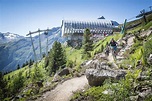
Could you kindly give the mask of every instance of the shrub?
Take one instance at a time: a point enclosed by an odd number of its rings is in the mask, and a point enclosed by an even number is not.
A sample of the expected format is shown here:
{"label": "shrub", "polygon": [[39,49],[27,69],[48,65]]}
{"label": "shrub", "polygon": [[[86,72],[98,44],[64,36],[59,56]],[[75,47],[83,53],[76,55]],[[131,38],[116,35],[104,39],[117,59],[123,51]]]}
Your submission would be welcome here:
{"label": "shrub", "polygon": [[149,64],[147,62],[147,58],[148,58],[151,53],[152,55],[152,39],[148,40],[144,45],[143,58],[145,64]]}
{"label": "shrub", "polygon": [[72,60],[68,60],[66,64],[66,67],[70,67],[71,68],[75,66],[74,62]]}
{"label": "shrub", "polygon": [[16,93],[17,91],[18,93],[19,89],[23,87],[24,83],[24,76],[23,78],[21,71],[20,73],[19,71],[18,76],[15,77],[12,84],[13,84],[12,87],[13,85],[12,90],[12,92]]}

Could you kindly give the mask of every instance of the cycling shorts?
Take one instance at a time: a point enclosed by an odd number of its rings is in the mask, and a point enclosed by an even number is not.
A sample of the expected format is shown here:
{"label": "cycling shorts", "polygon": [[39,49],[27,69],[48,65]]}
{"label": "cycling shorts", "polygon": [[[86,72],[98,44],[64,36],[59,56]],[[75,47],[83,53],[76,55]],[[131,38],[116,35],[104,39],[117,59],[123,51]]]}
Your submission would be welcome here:
{"label": "cycling shorts", "polygon": [[117,50],[117,46],[111,46],[111,47],[115,52]]}

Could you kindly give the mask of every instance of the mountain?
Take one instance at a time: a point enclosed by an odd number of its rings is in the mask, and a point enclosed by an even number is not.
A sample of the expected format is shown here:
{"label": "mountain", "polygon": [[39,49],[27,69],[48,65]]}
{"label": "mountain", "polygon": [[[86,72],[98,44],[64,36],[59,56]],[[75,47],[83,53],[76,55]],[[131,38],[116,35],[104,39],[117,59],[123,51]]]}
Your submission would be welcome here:
{"label": "mountain", "polygon": [[[0,45],[0,71],[6,72],[7,71],[15,70],[16,69],[18,64],[21,66],[22,66],[24,62],[25,63],[31,59],[34,60],[34,55],[31,43],[31,41],[30,37],[23,37],[23,38],[17,41],[14,41],[3,44]],[[56,40],[62,43],[65,42],[65,39],[61,37],[61,28],[59,27],[55,27],[57,28],[52,28],[48,33],[48,46],[49,50],[48,48],[49,51],[54,41]],[[38,59],[40,58],[39,45],[39,36],[35,36],[34,38],[33,36],[34,49],[35,47],[37,57]],[[40,36],[41,40],[42,52],[43,54],[46,53],[46,48],[47,36],[42,33]]]}
{"label": "mountain", "polygon": [[2,44],[15,41],[19,40],[23,38],[24,38],[24,37],[17,34],[9,33],[10,32],[5,33],[1,33],[0,31],[0,44]]}
{"label": "mountain", "polygon": [[112,21],[111,19],[111,21],[114,26],[118,26],[120,24],[116,21]]}

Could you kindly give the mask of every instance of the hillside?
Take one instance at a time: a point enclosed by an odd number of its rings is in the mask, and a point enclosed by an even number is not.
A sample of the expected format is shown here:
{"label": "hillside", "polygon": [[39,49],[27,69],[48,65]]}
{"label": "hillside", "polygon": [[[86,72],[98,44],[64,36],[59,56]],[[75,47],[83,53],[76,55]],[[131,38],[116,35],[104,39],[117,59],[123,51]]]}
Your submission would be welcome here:
{"label": "hillside", "polygon": [[[137,26],[133,29],[127,30],[125,34],[115,33],[112,35],[108,36],[93,44],[93,50],[89,51],[92,56],[83,58],[84,54],[83,51],[84,51],[83,47],[79,49],[75,49],[68,46],[62,45],[63,50],[65,51],[66,59],[66,65],[63,69],[63,66],[56,70],[56,73],[49,70],[52,63],[47,64],[47,59],[54,59],[51,57],[53,52],[54,51],[50,50],[49,56],[45,57],[37,63],[37,68],[35,63],[31,63],[24,67],[5,75],[4,76],[4,89],[0,93],[4,90],[5,92],[4,98],[0,96],[4,100],[29,100],[29,101],[33,100],[42,101],[45,99],[48,101],[54,99],[58,99],[56,100],[62,101],[59,96],[62,94],[65,94],[61,98],[65,99],[65,101],[69,101],[70,98],[73,101],[104,101],[102,100],[111,101],[115,100],[117,101],[121,101],[125,100],[130,101],[152,101],[152,78],[151,73],[152,69],[150,53],[152,55],[152,51],[150,47],[152,47],[152,28],[151,30],[152,23],[150,22],[145,25]],[[116,57],[114,59],[110,51],[109,57],[105,55],[105,48],[111,39],[114,38],[118,43],[118,52]],[[80,79],[85,81],[87,77],[88,84],[84,85]],[[67,99],[66,94],[69,94]]]}
{"label": "hillside", "polygon": [[[16,41],[11,42],[11,40],[9,43],[1,44],[0,47],[0,71],[7,72],[17,69],[17,65],[19,64],[21,68],[23,66],[23,62],[25,64],[31,60],[29,59],[34,60],[34,56],[31,43],[31,39],[28,37],[21,37],[23,38],[19,39]],[[63,38],[61,38],[61,31],[59,27],[51,29],[51,31],[49,31],[48,36],[48,43],[49,51],[54,41],[57,40],[62,43],[66,40]],[[40,53],[39,50],[39,38],[40,37],[36,36],[34,38],[33,36],[33,41],[37,56],[39,58]],[[43,54],[46,53],[46,41],[47,39],[45,35],[43,34],[41,34],[41,38],[42,52]]]}

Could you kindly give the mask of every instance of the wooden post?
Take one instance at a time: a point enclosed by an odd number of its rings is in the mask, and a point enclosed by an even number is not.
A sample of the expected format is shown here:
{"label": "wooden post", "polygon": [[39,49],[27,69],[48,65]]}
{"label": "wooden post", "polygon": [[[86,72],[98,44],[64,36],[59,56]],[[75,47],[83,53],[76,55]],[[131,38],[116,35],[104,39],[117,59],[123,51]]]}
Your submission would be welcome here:
{"label": "wooden post", "polygon": [[31,32],[29,32],[31,40],[33,50],[36,63],[36,68],[37,66],[37,61],[36,52],[35,51],[33,42]]}
{"label": "wooden post", "polygon": [[38,29],[39,35],[39,41],[40,53],[40,61],[42,57],[42,53],[41,42],[40,33],[40,29]]}

